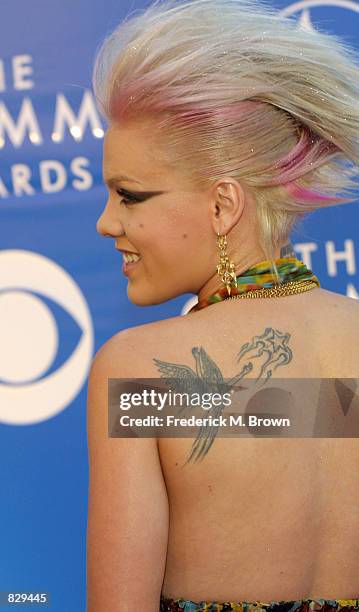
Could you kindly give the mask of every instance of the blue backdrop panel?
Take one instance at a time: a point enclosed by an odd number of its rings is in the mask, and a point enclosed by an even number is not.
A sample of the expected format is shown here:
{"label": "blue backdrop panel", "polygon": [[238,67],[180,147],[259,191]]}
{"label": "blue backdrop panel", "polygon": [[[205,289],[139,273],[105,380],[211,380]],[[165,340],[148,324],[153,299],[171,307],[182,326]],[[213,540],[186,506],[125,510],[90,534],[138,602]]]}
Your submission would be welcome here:
{"label": "blue backdrop panel", "polygon": [[[102,183],[102,145],[104,128],[91,91],[91,71],[96,50],[106,34],[130,12],[143,7],[140,1],[48,1],[3,0],[0,24],[0,238],[0,453],[2,486],[0,568],[0,591],[49,592],[53,612],[78,612],[85,609],[85,569],[88,474],[86,438],[86,383],[92,356],[105,341],[122,328],[180,314],[193,296],[184,296],[158,306],[145,308],[133,306],[126,297],[126,279],[121,272],[122,261],[112,241],[101,238],[96,231],[96,222],[104,206],[107,193]],[[358,298],[357,258],[359,209],[355,203],[315,212],[291,238],[297,255],[318,275],[323,288]],[[293,4],[276,4],[277,9],[295,13],[300,23],[338,33],[356,46],[355,33],[359,31],[359,4],[350,1],[325,4],[309,0]]]}

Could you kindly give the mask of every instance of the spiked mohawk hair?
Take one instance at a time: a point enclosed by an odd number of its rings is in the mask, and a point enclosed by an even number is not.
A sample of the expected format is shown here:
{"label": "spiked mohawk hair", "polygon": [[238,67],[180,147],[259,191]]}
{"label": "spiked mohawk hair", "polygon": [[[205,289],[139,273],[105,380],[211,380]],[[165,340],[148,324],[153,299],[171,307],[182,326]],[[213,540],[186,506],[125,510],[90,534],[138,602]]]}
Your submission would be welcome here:
{"label": "spiked mohawk hair", "polygon": [[294,224],[307,213],[326,206],[354,201],[359,160],[359,64],[355,50],[337,36],[323,32],[301,30],[293,17],[283,17],[263,0],[155,0],[149,7],[128,17],[109,34],[97,51],[93,72],[93,87],[99,110],[108,122],[119,122],[136,117],[153,117],[160,130],[158,137],[187,179],[205,187],[224,176],[232,176],[250,190],[255,199],[258,224],[258,241],[277,274],[273,259],[275,250],[287,242]]}

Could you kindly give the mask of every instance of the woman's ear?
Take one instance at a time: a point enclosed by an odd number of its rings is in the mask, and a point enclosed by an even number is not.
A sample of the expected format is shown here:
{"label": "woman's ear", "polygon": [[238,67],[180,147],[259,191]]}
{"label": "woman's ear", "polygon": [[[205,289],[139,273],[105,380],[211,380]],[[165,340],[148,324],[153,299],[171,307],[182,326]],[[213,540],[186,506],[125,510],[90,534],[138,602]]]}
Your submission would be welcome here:
{"label": "woman's ear", "polygon": [[215,232],[223,235],[228,233],[239,220],[243,212],[245,201],[245,196],[242,186],[234,179],[226,180],[222,180],[215,185],[212,192],[213,196],[212,205],[212,224]]}

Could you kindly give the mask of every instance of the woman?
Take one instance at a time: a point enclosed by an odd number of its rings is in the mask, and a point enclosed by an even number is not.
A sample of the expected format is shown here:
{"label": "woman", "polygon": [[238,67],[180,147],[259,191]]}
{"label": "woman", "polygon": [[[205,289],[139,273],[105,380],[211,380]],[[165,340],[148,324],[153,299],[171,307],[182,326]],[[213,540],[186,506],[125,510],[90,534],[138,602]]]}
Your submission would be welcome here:
{"label": "woman", "polygon": [[[211,385],[252,376],[268,385],[268,379],[341,379],[358,378],[359,310],[357,301],[322,289],[316,275],[288,249],[289,233],[305,214],[324,206],[348,202],[359,160],[358,68],[353,52],[333,35],[299,30],[293,20],[280,18],[275,10],[257,0],[164,0],[122,22],[105,41],[94,64],[94,91],[109,126],[104,139],[103,175],[110,194],[96,229],[114,240],[114,245],[123,255],[130,302],[143,306],[161,303],[183,294],[194,293],[199,302],[186,314],[119,332],[98,351],[91,367],[88,394],[88,423],[90,474],[88,534],[88,612],[255,610],[287,611],[359,609],[359,474],[359,446],[356,437],[262,437],[253,435],[224,438],[207,428],[196,439],[154,436],[146,438],[108,437],[107,379],[112,378],[157,378],[175,375],[183,382]],[[351,428],[359,409],[354,400],[340,405]],[[334,407],[322,400],[322,423],[331,421]],[[258,409],[267,396],[256,395]],[[318,409],[308,401],[312,418]]]}

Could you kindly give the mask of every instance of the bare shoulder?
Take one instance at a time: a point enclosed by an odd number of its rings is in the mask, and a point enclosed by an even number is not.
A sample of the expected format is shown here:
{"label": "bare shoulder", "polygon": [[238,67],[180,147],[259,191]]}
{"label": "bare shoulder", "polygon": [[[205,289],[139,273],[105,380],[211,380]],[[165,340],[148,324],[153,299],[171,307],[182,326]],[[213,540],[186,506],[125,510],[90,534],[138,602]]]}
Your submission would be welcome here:
{"label": "bare shoulder", "polygon": [[352,298],[326,290],[322,289],[318,292],[317,302],[315,304],[314,312],[323,323],[334,325],[337,331],[344,333],[347,332],[354,335],[359,329],[359,299]]}
{"label": "bare shoulder", "polygon": [[320,299],[332,306],[350,310],[354,312],[359,312],[359,299],[353,298],[334,292],[321,288],[315,291],[319,299]]}
{"label": "bare shoulder", "polygon": [[320,333],[321,349],[321,358],[324,371],[327,377],[358,377],[359,369],[359,300],[321,289],[321,295],[318,291],[318,299],[314,309],[314,315],[318,322],[318,329]]}
{"label": "bare shoulder", "polygon": [[[190,365],[192,361],[192,350],[194,346],[205,346],[226,368],[226,353],[231,354],[254,336],[261,333],[270,326],[291,333],[292,349],[296,338],[295,350],[298,363],[309,358],[308,349],[311,354],[319,355],[323,370],[323,377],[357,377],[359,366],[359,301],[324,289],[319,289],[312,292],[312,296],[307,295],[295,296],[290,308],[282,302],[272,300],[266,304],[257,302],[255,309],[253,302],[241,305],[239,317],[238,304],[218,304],[188,316],[182,315],[133,327],[120,331],[103,345],[97,355],[106,355],[109,369],[109,376],[128,377],[158,377],[158,360],[164,359],[175,364],[179,360],[184,364]],[[226,343],[223,347],[222,337],[226,337]]]}
{"label": "bare shoulder", "polygon": [[174,347],[178,346],[178,342],[186,327],[183,315],[136,326],[119,331],[103,344],[97,352],[94,359],[102,360],[106,362],[108,369],[108,376],[129,377],[149,377],[158,375],[153,360],[156,356],[159,348],[165,345]]}

